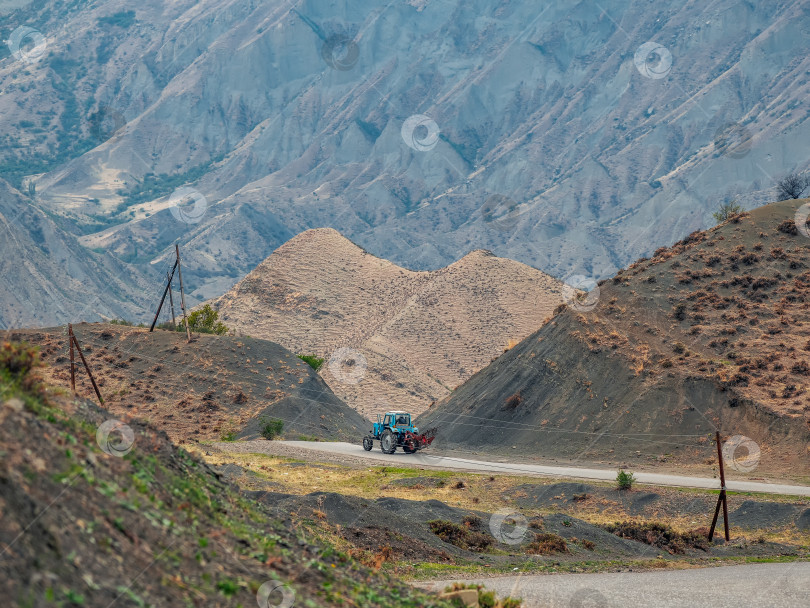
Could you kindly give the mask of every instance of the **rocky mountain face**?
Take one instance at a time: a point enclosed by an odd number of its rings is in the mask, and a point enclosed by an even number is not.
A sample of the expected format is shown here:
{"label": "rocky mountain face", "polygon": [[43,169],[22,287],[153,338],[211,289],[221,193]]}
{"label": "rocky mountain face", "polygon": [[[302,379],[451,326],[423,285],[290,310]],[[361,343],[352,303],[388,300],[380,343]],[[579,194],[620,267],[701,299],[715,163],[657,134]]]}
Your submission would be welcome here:
{"label": "rocky mountain face", "polygon": [[62,324],[83,317],[125,317],[138,313],[146,302],[141,297],[150,287],[145,279],[130,266],[111,256],[89,250],[82,246],[75,236],[64,230],[48,214],[0,179],[0,328],[42,325],[48,318]]}
{"label": "rocky mountain face", "polygon": [[[560,277],[606,278],[635,258],[711,224],[710,214],[722,200],[736,196],[747,208],[772,198],[769,190],[780,173],[807,165],[808,114],[804,103],[810,80],[810,8],[802,1],[699,3],[683,0],[657,6],[641,0],[518,2],[501,0],[369,2],[205,0],[81,3],[35,0],[4,5],[2,32],[7,42],[0,60],[0,174],[85,246],[129,264],[152,281],[177,240],[186,252],[188,286],[194,302],[220,295],[282,243],[309,227],[331,226],[376,255],[412,269],[436,269],[482,247]],[[55,309],[47,304],[39,320],[55,320]],[[108,307],[119,306],[126,294],[109,295]],[[24,273],[8,279],[20,285]]]}
{"label": "rocky mountain face", "polygon": [[806,200],[769,204],[705,232],[695,232],[671,248],[662,247],[649,259],[643,258],[570,305],[547,324],[484,369],[418,419],[420,425],[440,428],[439,442],[474,449],[515,452],[511,448],[536,455],[594,459],[673,458],[694,463],[712,457],[711,437],[719,429],[724,440],[742,437],[752,439],[738,455],[742,461],[749,457],[762,467],[776,472],[782,467],[810,471],[810,396],[805,387],[810,368],[810,325],[805,318],[810,292],[810,202]]}
{"label": "rocky mountain face", "polygon": [[278,342],[294,352],[326,359],[320,372],[334,393],[367,417],[392,409],[405,409],[419,414],[432,402],[443,397],[512,344],[519,342],[551,316],[554,308],[574,293],[557,280],[531,267],[481,251],[472,252],[450,266],[434,271],[411,271],[374,256],[331,229],[315,229],[304,232],[283,245],[227,293],[211,303],[231,331]]}

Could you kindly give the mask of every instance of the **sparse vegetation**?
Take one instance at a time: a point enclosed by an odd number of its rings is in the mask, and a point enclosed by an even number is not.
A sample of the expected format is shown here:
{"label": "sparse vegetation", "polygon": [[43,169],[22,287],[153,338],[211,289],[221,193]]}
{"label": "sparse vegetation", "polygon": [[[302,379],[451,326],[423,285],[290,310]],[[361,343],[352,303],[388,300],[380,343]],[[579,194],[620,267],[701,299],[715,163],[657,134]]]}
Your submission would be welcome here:
{"label": "sparse vegetation", "polygon": [[282,420],[275,418],[263,418],[261,421],[261,436],[268,440],[273,440],[281,435],[284,427],[284,423]]}
{"label": "sparse vegetation", "polygon": [[529,544],[526,549],[528,554],[547,555],[555,553],[565,553],[569,552],[567,544],[564,538],[552,533],[537,533],[534,538]]}
{"label": "sparse vegetation", "polygon": [[[202,308],[191,313],[188,317],[188,325],[191,332],[221,335],[227,333],[228,329],[222,322],[218,321],[219,313],[212,308],[209,304],[205,304]],[[186,331],[182,321],[181,321],[177,329],[179,331]]]}
{"label": "sparse vegetation", "polygon": [[632,489],[632,485],[636,480],[632,472],[630,473],[623,470],[619,470],[616,477],[617,489],[624,491],[628,491]]}
{"label": "sparse vegetation", "polygon": [[325,361],[325,358],[320,358],[314,355],[307,355],[299,354],[297,357],[311,366],[313,370],[318,371],[322,366]]}
{"label": "sparse vegetation", "polygon": [[722,223],[743,212],[743,208],[738,204],[737,204],[735,199],[721,204],[718,210],[712,214],[714,219],[719,223]]}
{"label": "sparse vegetation", "polygon": [[478,603],[481,608],[521,608],[522,604],[522,600],[509,597],[501,598],[497,598],[494,591],[486,591],[484,585],[480,584],[456,582],[445,588],[445,592],[450,592],[470,589],[474,589],[478,591]]}
{"label": "sparse vegetation", "polygon": [[463,549],[478,552],[484,552],[490,549],[494,541],[492,536],[481,531],[483,525],[478,518],[478,522],[465,520],[463,524],[456,524],[452,522],[443,520],[435,520],[428,522],[431,531],[444,541]]}
{"label": "sparse vegetation", "polygon": [[623,538],[634,540],[663,549],[671,554],[684,554],[688,548],[696,548],[706,551],[709,546],[707,529],[700,529],[684,533],[678,533],[669,525],[657,522],[638,522],[629,521],[618,523],[601,526],[607,531]]}
{"label": "sparse vegetation", "polygon": [[796,199],[801,198],[802,194],[810,187],[810,176],[792,171],[777,182],[777,188],[780,198],[785,199]]}

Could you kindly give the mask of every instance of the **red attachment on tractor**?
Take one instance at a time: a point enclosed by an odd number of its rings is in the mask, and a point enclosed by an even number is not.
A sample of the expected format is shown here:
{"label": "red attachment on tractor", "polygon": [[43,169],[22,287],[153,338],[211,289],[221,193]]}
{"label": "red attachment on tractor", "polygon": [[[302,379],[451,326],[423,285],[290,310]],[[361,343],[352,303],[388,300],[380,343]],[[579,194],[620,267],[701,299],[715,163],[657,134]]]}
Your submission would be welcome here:
{"label": "red attachment on tractor", "polygon": [[421,434],[417,435],[409,431],[405,433],[403,444],[405,446],[412,452],[428,447],[433,442],[438,428],[432,428]]}

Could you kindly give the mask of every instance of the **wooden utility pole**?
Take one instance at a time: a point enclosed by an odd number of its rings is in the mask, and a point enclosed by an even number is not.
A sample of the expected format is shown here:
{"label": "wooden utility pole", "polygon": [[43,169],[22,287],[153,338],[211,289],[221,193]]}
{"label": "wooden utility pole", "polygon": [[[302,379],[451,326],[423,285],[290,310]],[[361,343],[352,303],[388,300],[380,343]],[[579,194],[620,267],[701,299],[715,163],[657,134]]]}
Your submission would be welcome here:
{"label": "wooden utility pole", "polygon": [[76,393],[75,382],[75,371],[74,350],[73,335],[72,328],[72,324],[68,324],[69,345],[70,357],[71,388],[71,389],[74,394]]}
{"label": "wooden utility pole", "polygon": [[[86,370],[91,382],[100,404],[103,405],[104,401],[100,393],[99,389],[92,373],[87,363],[83,353],[75,336],[72,329],[72,324],[68,324],[69,339],[76,349]],[[72,387],[75,393],[75,377],[73,373],[73,368],[72,349],[71,349]]]}
{"label": "wooden utility pole", "polygon": [[151,332],[153,331],[157,321],[168,291],[169,291],[171,283],[171,278],[179,265],[179,257],[175,262],[165,288],[162,296],[157,310],[149,331]]}
{"label": "wooden utility pole", "polygon": [[721,489],[716,506],[713,519],[708,537],[709,541],[713,541],[714,532],[719,514],[721,503],[723,508],[725,540],[730,541],[728,517],[726,490],[724,471],[724,466],[719,431],[716,431],[716,440],[719,463],[719,469],[721,481]]}
{"label": "wooden utility pole", "polygon": [[182,275],[180,261],[179,246],[180,245],[176,244],[176,262],[180,286],[181,300],[181,310],[183,314],[184,324],[185,324],[188,342],[191,342],[191,335],[186,313],[186,308],[184,298],[184,291],[182,279]]}
{"label": "wooden utility pole", "polygon": [[176,328],[175,309],[174,310],[171,282],[172,284],[172,276],[167,271],[167,275],[169,287],[169,293],[170,305],[172,317],[172,323],[174,328]]}

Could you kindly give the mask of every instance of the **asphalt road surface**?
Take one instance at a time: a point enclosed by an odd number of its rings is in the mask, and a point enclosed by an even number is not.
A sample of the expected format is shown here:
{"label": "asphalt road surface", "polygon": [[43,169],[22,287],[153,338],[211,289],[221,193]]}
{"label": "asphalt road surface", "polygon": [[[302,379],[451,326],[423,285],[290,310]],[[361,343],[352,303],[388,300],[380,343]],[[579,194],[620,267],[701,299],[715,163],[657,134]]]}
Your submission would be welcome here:
{"label": "asphalt road surface", "polygon": [[[520,475],[555,476],[588,480],[615,481],[616,469],[599,469],[483,461],[445,456],[435,456],[428,453],[406,454],[400,451],[389,455],[381,453],[375,441],[375,449],[367,453],[359,444],[337,442],[284,441],[283,444],[299,448],[363,458],[373,461],[404,466],[421,466],[449,470],[455,470],[480,473],[502,473]],[[638,472],[633,472],[638,483],[665,486],[672,486],[708,489],[719,489],[720,485],[719,479]],[[810,496],[810,486],[798,486],[734,480],[727,479],[727,489],[732,491],[772,493],[799,496]]]}
{"label": "asphalt road surface", "polygon": [[[810,562],[795,562],[782,564],[756,564],[683,570],[594,574],[539,575],[514,576],[466,580],[484,584],[500,596],[522,597],[524,608],[629,608],[642,607],[671,608],[807,608],[810,604]],[[453,581],[431,581],[413,584],[426,589],[441,591]]]}

